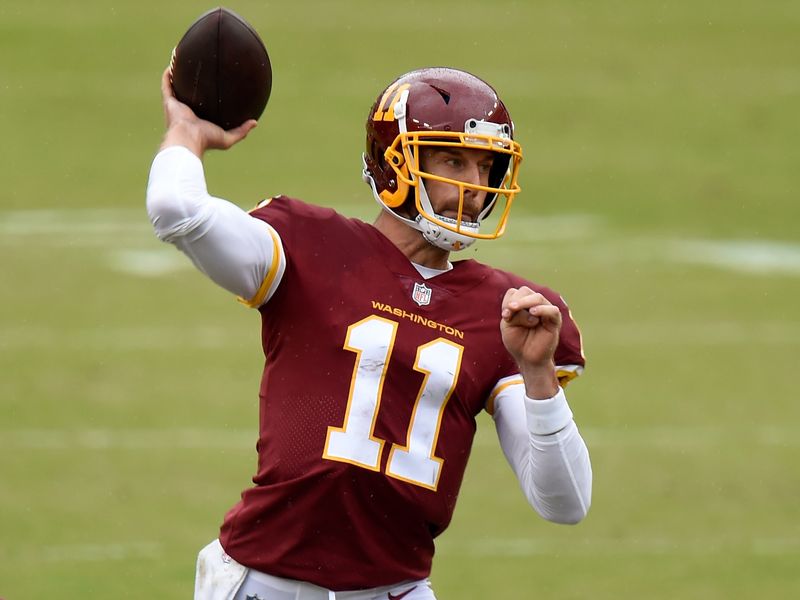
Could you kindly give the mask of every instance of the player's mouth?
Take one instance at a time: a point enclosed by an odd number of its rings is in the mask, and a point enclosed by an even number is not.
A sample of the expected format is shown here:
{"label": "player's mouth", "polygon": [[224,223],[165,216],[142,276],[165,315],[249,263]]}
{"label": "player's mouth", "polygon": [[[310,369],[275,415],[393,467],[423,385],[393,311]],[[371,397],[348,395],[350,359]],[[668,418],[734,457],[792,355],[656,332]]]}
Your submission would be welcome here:
{"label": "player's mouth", "polygon": [[[439,213],[440,216],[445,217],[452,220],[453,222],[457,222],[459,219],[457,210],[445,210]],[[465,211],[461,213],[461,219],[460,219],[462,223],[475,223],[476,221],[475,216]]]}

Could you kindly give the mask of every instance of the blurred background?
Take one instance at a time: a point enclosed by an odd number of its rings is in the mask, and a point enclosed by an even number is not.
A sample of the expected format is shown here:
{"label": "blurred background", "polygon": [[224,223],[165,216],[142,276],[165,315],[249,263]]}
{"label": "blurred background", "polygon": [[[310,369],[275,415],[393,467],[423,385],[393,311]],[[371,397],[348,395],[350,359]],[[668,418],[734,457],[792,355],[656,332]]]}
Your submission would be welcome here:
{"label": "blurred background", "polygon": [[[595,477],[593,510],[576,528],[547,524],[530,510],[500,452],[489,416],[483,416],[455,519],[439,541],[432,579],[439,598],[743,599],[800,597],[800,404],[792,374],[798,370],[800,274],[800,118],[800,5],[795,1],[418,1],[383,3],[357,0],[273,2],[236,0],[227,3],[262,34],[274,66],[273,96],[258,128],[243,144],[205,160],[210,191],[246,207],[282,192],[368,220],[378,211],[360,175],[366,113],[380,91],[398,74],[424,65],[449,65],[469,70],[493,83],[511,112],[526,156],[508,235],[465,254],[556,288],[564,295],[583,331],[589,366],[569,390],[570,401],[592,454]],[[158,82],[173,47],[195,18],[215,5],[185,0],[127,2],[31,0],[0,5],[0,598],[188,598],[192,593],[195,558],[254,474],[260,355],[258,317],[198,275],[181,254],[154,239],[143,205],[148,169],[163,132]]]}

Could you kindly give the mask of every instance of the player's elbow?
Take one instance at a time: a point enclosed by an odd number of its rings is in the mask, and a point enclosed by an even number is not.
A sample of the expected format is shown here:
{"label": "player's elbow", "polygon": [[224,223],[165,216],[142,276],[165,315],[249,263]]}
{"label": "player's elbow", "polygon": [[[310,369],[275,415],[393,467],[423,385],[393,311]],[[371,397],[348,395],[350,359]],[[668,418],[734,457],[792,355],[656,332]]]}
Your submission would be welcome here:
{"label": "player's elbow", "polygon": [[203,197],[190,193],[171,182],[151,182],[147,187],[146,200],[147,213],[157,237],[163,241],[171,242],[177,237],[186,236],[199,230],[204,226],[210,216],[205,208]]}
{"label": "player's elbow", "polygon": [[567,525],[576,525],[585,519],[588,514],[591,502],[591,498],[588,495],[584,497],[580,496],[576,496],[568,498],[551,498],[545,502],[540,499],[531,503],[536,512],[543,518],[548,521],[553,523]]}
{"label": "player's elbow", "polygon": [[156,183],[157,184],[151,184],[147,187],[146,200],[146,207],[148,216],[157,234],[161,231],[168,229],[176,222],[182,218],[179,201],[178,203],[174,189],[170,186]]}
{"label": "player's elbow", "polygon": [[565,511],[561,511],[545,515],[542,515],[545,519],[556,524],[569,525],[576,525],[585,519],[588,513],[588,507],[578,507]]}

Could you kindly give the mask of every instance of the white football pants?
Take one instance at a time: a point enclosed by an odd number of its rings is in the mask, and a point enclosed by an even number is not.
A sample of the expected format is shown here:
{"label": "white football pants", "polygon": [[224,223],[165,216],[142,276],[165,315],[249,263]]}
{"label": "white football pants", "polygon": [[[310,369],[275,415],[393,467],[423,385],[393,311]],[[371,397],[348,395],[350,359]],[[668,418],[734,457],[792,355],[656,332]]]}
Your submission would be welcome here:
{"label": "white football pants", "polygon": [[197,563],[194,600],[402,600],[436,600],[428,580],[408,581],[393,585],[363,590],[335,592],[309,583],[271,576],[243,566],[226,554],[218,540],[214,540],[199,552]]}

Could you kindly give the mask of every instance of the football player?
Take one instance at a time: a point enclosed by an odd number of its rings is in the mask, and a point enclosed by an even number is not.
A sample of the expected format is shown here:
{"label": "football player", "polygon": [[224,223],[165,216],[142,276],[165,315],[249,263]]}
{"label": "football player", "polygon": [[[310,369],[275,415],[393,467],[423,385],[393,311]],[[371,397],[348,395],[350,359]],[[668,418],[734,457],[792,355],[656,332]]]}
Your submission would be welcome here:
{"label": "football player", "polygon": [[546,520],[570,524],[582,521],[590,506],[591,470],[588,452],[574,421],[562,387],[585,367],[579,331],[563,299],[550,289],[472,260],[453,260],[452,253],[503,233],[511,204],[518,193],[517,177],[522,155],[508,111],[491,86],[469,73],[449,68],[427,68],[404,74],[379,94],[369,114],[362,174],[381,210],[372,225],[287,196],[271,197],[249,213],[208,193],[201,160],[206,150],[231,148],[253,129],[255,120],[227,132],[198,118],[173,96],[167,71],[161,79],[167,131],[151,169],[147,193],[147,210],[158,237],[177,246],[208,277],[260,312],[265,365],[261,381],[257,472],[253,484],[224,518],[219,537],[200,552],[195,589],[196,599],[433,599],[429,579],[435,539],[450,523],[481,410],[491,413],[500,445],[530,504]]}

